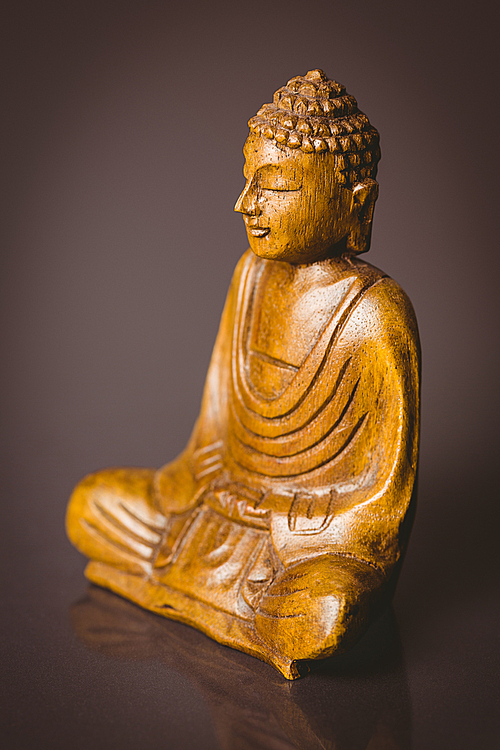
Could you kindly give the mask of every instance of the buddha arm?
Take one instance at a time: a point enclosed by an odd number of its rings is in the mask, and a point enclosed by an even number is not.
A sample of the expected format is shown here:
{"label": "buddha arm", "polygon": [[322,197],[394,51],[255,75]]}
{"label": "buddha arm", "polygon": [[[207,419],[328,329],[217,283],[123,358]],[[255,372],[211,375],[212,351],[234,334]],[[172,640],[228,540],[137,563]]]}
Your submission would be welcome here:
{"label": "buddha arm", "polygon": [[[346,394],[355,388],[355,394],[337,429],[347,435],[362,420],[362,425],[345,450],[333,453],[334,459],[323,467],[322,485],[297,491],[291,509],[273,512],[271,526],[273,544],[285,570],[271,585],[261,601],[256,617],[256,626],[262,638],[275,644],[293,658],[310,658],[331,653],[346,646],[362,632],[367,613],[378,597],[404,550],[411,523],[410,505],[416,472],[419,417],[419,351],[418,336],[411,306],[401,289],[391,279],[383,279],[372,287],[353,311],[331,353],[332,368],[349,360],[344,383]],[[318,470],[310,473],[310,482],[318,481]],[[345,401],[339,392],[339,410]],[[334,430],[328,438],[338,440]]]}
{"label": "buddha arm", "polygon": [[204,488],[221,467],[223,442],[226,419],[229,369],[227,362],[230,356],[230,351],[236,300],[242,269],[249,250],[242,257],[236,266],[226,300],[205,383],[200,413],[186,448],[177,458],[163,466],[156,474],[154,483],[157,506],[165,513],[182,513],[197,505]]}

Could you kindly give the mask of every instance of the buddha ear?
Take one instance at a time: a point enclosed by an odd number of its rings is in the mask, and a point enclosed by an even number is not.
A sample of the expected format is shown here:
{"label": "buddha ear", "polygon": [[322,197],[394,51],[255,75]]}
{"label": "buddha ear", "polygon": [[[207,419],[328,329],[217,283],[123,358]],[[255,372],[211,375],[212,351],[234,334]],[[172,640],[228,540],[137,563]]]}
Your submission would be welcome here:
{"label": "buddha ear", "polygon": [[374,210],[375,202],[378,196],[378,184],[374,179],[367,178],[353,187],[353,210],[357,215],[356,224],[347,237],[347,247],[348,251],[357,254],[363,253],[368,251],[370,247],[373,214]]}

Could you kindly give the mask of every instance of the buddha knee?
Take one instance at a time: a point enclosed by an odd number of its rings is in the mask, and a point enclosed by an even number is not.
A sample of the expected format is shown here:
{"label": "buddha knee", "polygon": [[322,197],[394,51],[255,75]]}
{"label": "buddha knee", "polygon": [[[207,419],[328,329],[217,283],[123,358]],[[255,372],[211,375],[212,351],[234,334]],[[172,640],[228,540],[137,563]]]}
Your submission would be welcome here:
{"label": "buddha knee", "polygon": [[90,559],[118,566],[133,572],[142,573],[150,567],[163,537],[166,518],[154,509],[152,489],[153,469],[107,469],[87,476],[76,486],[70,501],[66,520],[68,535],[76,547]]}
{"label": "buddha knee", "polygon": [[368,613],[381,587],[382,578],[378,571],[363,563],[338,556],[325,555],[316,559],[303,562],[285,571],[273,582],[263,598],[256,613],[256,629],[265,641],[275,646],[290,659],[311,659],[324,657],[346,650],[361,636],[368,621]]}

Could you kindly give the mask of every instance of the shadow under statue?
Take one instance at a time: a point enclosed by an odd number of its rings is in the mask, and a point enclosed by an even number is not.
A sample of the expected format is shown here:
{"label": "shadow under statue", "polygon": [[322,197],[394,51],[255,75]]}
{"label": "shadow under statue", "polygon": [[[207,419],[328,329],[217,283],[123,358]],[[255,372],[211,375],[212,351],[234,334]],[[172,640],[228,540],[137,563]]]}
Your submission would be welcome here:
{"label": "shadow under statue", "polygon": [[310,659],[321,659],[346,650],[358,640],[393,592],[411,526],[418,453],[420,355],[417,326],[411,303],[395,281],[357,256],[369,249],[374,205],[379,191],[375,179],[380,152],[378,134],[344,87],[315,70],[287,82],[249,123],[251,131],[244,148],[246,185],[234,209],[243,214],[250,246],[235,269],[208,372],[200,415],[184,453],[160,469],[109,469],[87,476],[75,489],[68,509],[67,526],[70,539],[89,559],[87,578],[157,613],[190,624],[220,642],[269,662],[290,680],[300,676]]}

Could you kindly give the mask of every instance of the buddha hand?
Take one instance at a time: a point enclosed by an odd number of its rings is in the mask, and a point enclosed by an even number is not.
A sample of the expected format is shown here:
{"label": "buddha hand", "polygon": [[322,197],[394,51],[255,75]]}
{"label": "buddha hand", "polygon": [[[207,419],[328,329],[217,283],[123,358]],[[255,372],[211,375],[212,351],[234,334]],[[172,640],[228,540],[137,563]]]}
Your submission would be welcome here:
{"label": "buddha hand", "polygon": [[267,590],[258,607],[255,620],[256,629],[261,638],[289,659],[311,659],[330,656],[333,652],[346,650],[361,635],[367,623],[371,601],[382,583],[382,575],[367,564],[354,559],[335,555],[325,555],[307,560],[287,569],[276,578]]}

